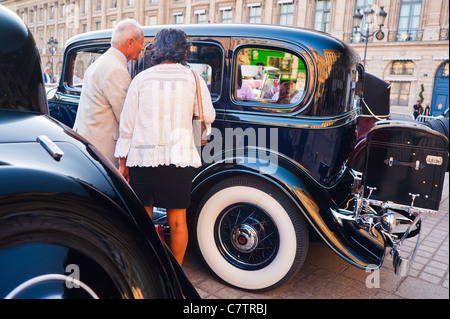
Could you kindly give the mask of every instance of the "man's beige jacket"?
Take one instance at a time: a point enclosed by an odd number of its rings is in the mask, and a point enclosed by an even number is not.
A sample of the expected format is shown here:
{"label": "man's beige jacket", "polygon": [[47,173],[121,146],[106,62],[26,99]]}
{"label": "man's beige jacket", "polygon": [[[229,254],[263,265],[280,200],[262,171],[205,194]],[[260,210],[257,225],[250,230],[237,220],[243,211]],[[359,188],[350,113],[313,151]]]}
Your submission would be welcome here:
{"label": "man's beige jacket", "polygon": [[118,161],[114,156],[114,152],[119,133],[119,122],[125,99],[131,80],[127,65],[126,59],[117,49],[111,48],[87,68],[84,78],[82,90],[77,114],[73,129],[91,143],[118,168]]}

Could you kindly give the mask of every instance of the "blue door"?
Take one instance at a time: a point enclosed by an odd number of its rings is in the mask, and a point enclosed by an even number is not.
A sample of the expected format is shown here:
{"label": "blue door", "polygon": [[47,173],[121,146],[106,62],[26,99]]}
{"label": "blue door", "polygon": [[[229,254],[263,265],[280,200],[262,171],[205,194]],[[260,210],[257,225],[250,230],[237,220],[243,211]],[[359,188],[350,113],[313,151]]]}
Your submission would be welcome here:
{"label": "blue door", "polygon": [[436,116],[441,115],[445,110],[449,108],[449,61],[445,61],[439,68],[436,73],[435,78],[431,106],[431,115]]}

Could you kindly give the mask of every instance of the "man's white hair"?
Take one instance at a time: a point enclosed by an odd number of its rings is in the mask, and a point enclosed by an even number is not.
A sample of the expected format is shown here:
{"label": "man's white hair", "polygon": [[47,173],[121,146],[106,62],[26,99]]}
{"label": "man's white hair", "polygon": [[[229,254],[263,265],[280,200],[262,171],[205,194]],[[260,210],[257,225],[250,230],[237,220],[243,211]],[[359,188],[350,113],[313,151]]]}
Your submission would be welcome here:
{"label": "man's white hair", "polygon": [[136,21],[132,19],[127,18],[119,22],[114,29],[111,40],[111,45],[114,47],[119,47],[123,45],[127,40],[131,38],[137,41],[141,40],[142,36],[141,31],[141,25]]}

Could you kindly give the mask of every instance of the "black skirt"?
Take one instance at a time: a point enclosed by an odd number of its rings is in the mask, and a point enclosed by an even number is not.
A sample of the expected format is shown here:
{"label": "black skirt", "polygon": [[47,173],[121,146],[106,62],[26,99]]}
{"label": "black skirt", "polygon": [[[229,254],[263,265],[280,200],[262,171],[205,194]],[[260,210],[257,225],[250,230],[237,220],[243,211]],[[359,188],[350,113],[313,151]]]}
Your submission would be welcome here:
{"label": "black skirt", "polygon": [[188,208],[190,204],[190,197],[192,186],[192,182],[194,171],[194,167],[176,167],[174,164],[169,166],[147,167],[129,167],[130,185],[144,206],[151,206],[163,208],[172,208],[181,209]]}

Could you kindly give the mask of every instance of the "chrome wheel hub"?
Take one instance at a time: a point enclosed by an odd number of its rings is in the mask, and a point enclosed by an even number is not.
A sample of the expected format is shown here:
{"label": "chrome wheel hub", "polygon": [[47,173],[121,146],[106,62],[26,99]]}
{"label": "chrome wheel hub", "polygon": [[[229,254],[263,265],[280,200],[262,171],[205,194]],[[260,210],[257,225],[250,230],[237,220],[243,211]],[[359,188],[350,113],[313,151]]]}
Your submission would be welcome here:
{"label": "chrome wheel hub", "polygon": [[258,234],[256,230],[251,226],[246,224],[242,224],[237,226],[233,228],[231,239],[232,237],[232,243],[235,248],[241,252],[248,253],[252,251],[257,247],[258,243]]}

